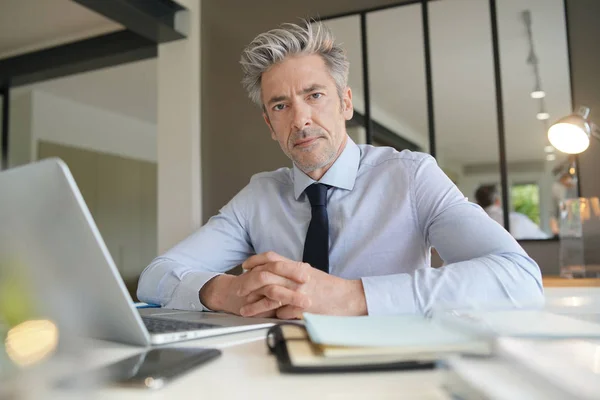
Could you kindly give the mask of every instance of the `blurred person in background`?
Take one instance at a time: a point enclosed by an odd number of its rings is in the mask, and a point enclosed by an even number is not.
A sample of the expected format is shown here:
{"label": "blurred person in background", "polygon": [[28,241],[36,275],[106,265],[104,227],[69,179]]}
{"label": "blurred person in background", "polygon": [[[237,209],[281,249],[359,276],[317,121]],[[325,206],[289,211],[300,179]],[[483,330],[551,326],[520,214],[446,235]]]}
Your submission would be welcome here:
{"label": "blurred person in background", "polygon": [[[510,232],[516,240],[527,239],[546,239],[550,237],[549,235],[540,229],[538,225],[534,222],[526,215],[512,210],[509,215]],[[475,195],[476,201],[492,219],[504,227],[504,215],[496,185],[482,185],[476,190]]]}

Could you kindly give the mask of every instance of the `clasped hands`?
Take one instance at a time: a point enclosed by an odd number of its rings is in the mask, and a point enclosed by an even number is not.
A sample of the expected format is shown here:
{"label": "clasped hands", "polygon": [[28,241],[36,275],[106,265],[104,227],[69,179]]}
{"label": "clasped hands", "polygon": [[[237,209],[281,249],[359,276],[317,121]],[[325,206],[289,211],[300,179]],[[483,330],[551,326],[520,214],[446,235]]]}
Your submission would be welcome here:
{"label": "clasped hands", "polygon": [[241,266],[247,272],[239,276],[220,275],[207,282],[200,292],[200,300],[209,308],[216,311],[223,311],[246,317],[276,317],[282,319],[299,319],[303,312],[334,315],[366,315],[367,308],[361,280],[348,280],[331,275],[312,267],[306,263],[290,260],[274,252],[266,252],[248,258]]}

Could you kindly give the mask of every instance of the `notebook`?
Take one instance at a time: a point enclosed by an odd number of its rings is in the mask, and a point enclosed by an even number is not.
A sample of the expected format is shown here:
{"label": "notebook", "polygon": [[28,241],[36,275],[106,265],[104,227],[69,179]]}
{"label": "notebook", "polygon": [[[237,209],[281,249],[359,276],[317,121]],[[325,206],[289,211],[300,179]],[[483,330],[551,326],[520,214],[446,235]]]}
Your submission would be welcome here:
{"label": "notebook", "polygon": [[353,317],[336,317],[311,314],[304,314],[304,324],[281,324],[272,328],[268,336],[268,343],[271,350],[277,357],[279,367],[282,372],[351,372],[380,370],[419,369],[434,368],[438,360],[457,353],[485,356],[491,354],[491,342],[478,336],[443,327],[436,322],[419,316]]}
{"label": "notebook", "polygon": [[319,347],[325,357],[336,357],[380,355],[404,355],[408,357],[434,357],[438,354],[450,352],[456,353],[487,354],[489,350],[489,343],[475,335],[444,326],[436,321],[417,315],[383,316],[367,316],[351,317],[327,316],[305,313],[304,318],[307,330],[313,343]]}

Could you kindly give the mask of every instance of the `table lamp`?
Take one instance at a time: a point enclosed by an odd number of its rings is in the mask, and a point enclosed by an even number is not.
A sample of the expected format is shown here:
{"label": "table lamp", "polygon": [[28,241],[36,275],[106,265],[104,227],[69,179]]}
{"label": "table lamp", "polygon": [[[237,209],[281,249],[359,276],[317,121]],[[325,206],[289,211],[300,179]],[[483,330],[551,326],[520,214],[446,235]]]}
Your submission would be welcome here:
{"label": "table lamp", "polygon": [[594,137],[600,141],[600,135],[598,132],[598,127],[588,119],[590,111],[588,107],[582,106],[577,112],[570,115],[559,120],[550,127],[548,131],[548,139],[553,146],[560,151],[569,154],[578,154],[586,150],[589,146],[591,137]]}

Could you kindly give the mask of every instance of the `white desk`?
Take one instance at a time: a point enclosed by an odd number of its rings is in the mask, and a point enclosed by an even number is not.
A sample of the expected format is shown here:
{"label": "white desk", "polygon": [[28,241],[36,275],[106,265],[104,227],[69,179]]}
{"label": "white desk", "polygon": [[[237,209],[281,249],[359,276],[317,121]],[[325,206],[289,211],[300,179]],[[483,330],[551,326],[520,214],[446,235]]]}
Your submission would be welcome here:
{"label": "white desk", "polygon": [[570,315],[570,316],[598,323],[600,323],[600,286],[588,286],[584,287],[553,287],[545,288],[546,305],[549,310]]}
{"label": "white desk", "polygon": [[[176,346],[196,346],[220,348],[223,352],[221,357],[173,381],[162,389],[156,391],[133,389],[107,388],[96,392],[98,398],[131,400],[138,399],[275,399],[398,399],[440,400],[448,398],[439,387],[443,377],[443,372],[437,371],[304,375],[279,374],[274,357],[268,354],[265,338],[266,330],[262,330],[220,337],[204,339],[180,343]],[[94,362],[101,364],[115,361],[140,351],[129,347],[107,342],[94,341]]]}
{"label": "white desk", "polygon": [[[173,381],[162,389],[157,391],[119,388],[106,388],[95,392],[96,398],[116,400],[153,399],[265,399],[390,399],[394,398],[427,400],[432,399],[450,399],[440,388],[445,376],[445,371],[433,371],[306,375],[279,374],[275,360],[268,352],[265,341],[266,330],[256,331],[179,343],[173,346],[206,347],[218,347],[224,352],[221,357]],[[93,365],[101,365],[120,360],[141,351],[141,349],[109,342],[91,341],[90,346]],[[592,288],[570,288],[546,288],[546,296],[549,301],[567,296],[575,298],[594,298],[594,304],[589,305],[597,311],[596,302],[600,302],[600,287]]]}

